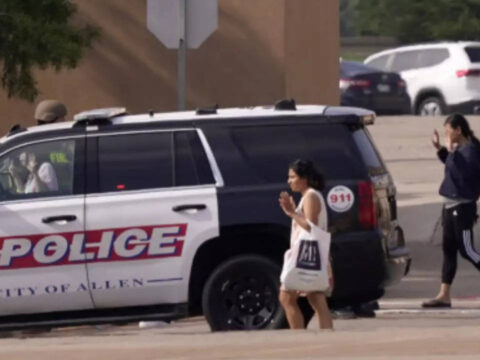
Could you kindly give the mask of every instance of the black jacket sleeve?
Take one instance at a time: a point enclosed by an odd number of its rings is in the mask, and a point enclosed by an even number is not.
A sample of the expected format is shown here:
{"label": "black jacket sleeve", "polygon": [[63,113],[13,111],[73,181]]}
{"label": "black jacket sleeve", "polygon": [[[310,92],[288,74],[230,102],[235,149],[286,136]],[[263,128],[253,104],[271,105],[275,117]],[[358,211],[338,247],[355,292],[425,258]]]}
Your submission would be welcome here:
{"label": "black jacket sleeve", "polygon": [[448,149],[447,151],[446,147],[441,147],[437,152],[437,156],[443,164],[444,163],[445,163],[447,158],[449,154]]}
{"label": "black jacket sleeve", "polygon": [[473,186],[475,181],[480,181],[480,170],[479,166],[480,162],[478,151],[473,147],[469,147],[461,151],[456,150],[450,153],[447,152],[447,157],[445,163],[453,178],[459,185],[468,186]]}
{"label": "black jacket sleeve", "polygon": [[465,199],[473,201],[479,200],[480,192],[480,148],[472,144],[467,144],[449,153],[446,149],[441,149],[438,153],[440,160],[445,159],[445,176],[440,188],[439,193],[443,196],[453,199]]}

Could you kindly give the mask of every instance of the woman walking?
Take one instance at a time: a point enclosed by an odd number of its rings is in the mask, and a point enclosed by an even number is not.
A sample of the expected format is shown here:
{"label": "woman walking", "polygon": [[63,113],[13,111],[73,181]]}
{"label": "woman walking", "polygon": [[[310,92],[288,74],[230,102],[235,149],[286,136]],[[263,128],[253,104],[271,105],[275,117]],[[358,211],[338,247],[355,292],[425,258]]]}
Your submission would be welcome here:
{"label": "woman walking", "polygon": [[[280,206],[286,215],[292,218],[291,241],[291,246],[299,239],[302,229],[310,231],[309,221],[327,232],[327,212],[322,194],[320,192],[324,187],[324,182],[323,175],[317,171],[311,161],[298,160],[290,165],[288,176],[288,185],[292,191],[301,193],[302,196],[297,208],[292,197],[286,192],[281,192],[279,200]],[[291,329],[305,329],[305,320],[301,311],[298,305],[298,296],[305,295],[318,317],[320,329],[332,329],[333,325],[325,294],[319,291],[314,291],[303,294],[293,289],[286,289],[282,283],[279,299],[285,310],[288,323]]]}
{"label": "woman walking", "polygon": [[473,226],[477,218],[477,208],[476,203],[480,194],[480,143],[471,130],[467,120],[460,114],[449,115],[444,123],[445,135],[445,147],[440,145],[438,133],[435,129],[432,139],[433,146],[438,150],[437,156],[445,165],[445,174],[439,192],[444,198],[444,203],[442,216],[443,230],[443,238],[442,242],[443,254],[442,281],[439,292],[435,298],[424,302],[422,306],[427,308],[438,307],[451,307],[451,297],[450,290],[457,268],[457,251],[480,271],[480,255],[475,249],[473,239]]}

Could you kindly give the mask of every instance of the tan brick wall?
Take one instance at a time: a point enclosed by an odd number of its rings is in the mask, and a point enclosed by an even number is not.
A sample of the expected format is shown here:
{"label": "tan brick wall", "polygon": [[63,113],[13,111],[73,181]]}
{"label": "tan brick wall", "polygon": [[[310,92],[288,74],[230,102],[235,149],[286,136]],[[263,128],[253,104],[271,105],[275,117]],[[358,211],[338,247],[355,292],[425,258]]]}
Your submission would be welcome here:
{"label": "tan brick wall", "polygon": [[[219,29],[197,50],[190,50],[187,57],[187,108],[218,104],[223,107],[269,104],[280,98],[295,97],[299,102],[336,104],[338,100],[338,59],[339,53],[338,0],[219,0]],[[37,101],[47,98],[56,98],[65,102],[70,115],[89,108],[116,106],[125,106],[133,113],[154,109],[160,111],[175,110],[177,102],[176,77],[176,52],[165,48],[146,28],[146,0],[82,0],[76,2],[79,9],[79,18],[102,27],[102,37],[86,55],[77,69],[57,73],[50,70],[36,72],[41,94]],[[32,126],[34,105],[20,100],[6,98],[5,91],[0,91],[0,130],[2,135],[14,122]]]}

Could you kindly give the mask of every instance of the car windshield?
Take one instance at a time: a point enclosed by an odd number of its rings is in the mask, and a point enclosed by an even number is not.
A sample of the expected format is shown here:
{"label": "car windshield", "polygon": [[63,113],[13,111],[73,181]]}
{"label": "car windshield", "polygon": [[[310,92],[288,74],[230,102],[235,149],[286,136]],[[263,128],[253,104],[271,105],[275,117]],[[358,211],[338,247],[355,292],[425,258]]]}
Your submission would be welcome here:
{"label": "car windshield", "polygon": [[480,61],[480,47],[477,47],[471,46],[469,47],[465,47],[465,50],[469,58],[472,63],[479,63]]}
{"label": "car windshield", "polygon": [[342,61],[340,64],[340,68],[341,74],[342,76],[351,77],[358,75],[378,72],[378,70],[360,63],[347,61]]}

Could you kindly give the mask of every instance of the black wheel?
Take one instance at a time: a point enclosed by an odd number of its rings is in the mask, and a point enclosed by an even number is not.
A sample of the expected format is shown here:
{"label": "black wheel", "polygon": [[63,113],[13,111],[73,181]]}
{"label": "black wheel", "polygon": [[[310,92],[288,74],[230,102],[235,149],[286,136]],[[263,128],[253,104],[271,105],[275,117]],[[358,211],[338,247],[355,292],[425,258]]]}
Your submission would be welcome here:
{"label": "black wheel", "polygon": [[418,107],[417,112],[418,115],[426,116],[430,116],[443,115],[445,112],[445,105],[443,101],[440,97],[434,96],[430,96],[432,97],[427,97],[426,99],[422,100]]}
{"label": "black wheel", "polygon": [[273,329],[280,328],[286,324],[284,312],[278,300],[280,267],[266,257],[254,255],[242,255],[228,260],[217,267],[210,276],[206,283],[203,291],[202,302],[203,311],[210,326],[213,331]]}

